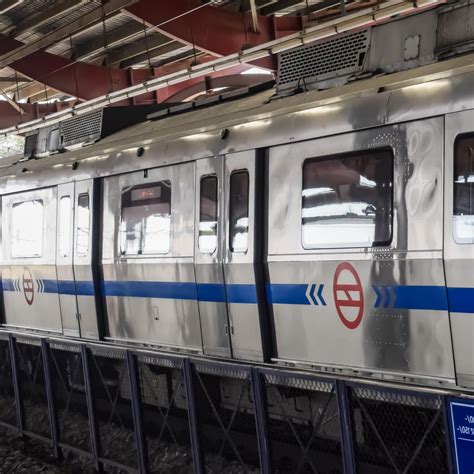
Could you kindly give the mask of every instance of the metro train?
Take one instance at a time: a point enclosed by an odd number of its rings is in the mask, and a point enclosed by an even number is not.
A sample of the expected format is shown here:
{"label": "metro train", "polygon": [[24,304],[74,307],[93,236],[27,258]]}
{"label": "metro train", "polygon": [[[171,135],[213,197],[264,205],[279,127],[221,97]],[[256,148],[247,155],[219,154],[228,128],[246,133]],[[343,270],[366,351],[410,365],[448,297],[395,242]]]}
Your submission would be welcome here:
{"label": "metro train", "polygon": [[[1,259],[4,330],[31,331],[60,337],[130,344],[224,359],[259,362],[439,386],[474,387],[474,89],[474,73],[449,70],[450,61],[422,68],[418,78],[404,81],[404,72],[387,77],[361,80],[333,90],[307,92],[272,100],[273,90],[130,127],[87,147],[41,158],[7,164],[0,169],[1,209]],[[443,77],[429,75],[444,70]]]}

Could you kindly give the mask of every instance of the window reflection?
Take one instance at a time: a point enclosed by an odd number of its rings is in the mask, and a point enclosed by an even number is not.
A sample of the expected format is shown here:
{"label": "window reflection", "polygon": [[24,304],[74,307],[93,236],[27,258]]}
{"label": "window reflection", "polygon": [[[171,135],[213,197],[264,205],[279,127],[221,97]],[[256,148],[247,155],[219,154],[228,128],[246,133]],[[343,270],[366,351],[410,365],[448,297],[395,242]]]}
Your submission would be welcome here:
{"label": "window reflection", "polygon": [[78,198],[77,218],[76,237],[76,250],[79,255],[87,255],[89,250],[90,222],[90,200],[88,194],[81,194]]}
{"label": "window reflection", "polygon": [[58,238],[59,256],[66,257],[70,255],[71,227],[71,200],[70,196],[63,196],[60,198],[59,209],[59,221]]}
{"label": "window reflection", "polygon": [[165,254],[170,251],[171,235],[171,182],[168,180],[148,185],[142,185],[125,188],[122,192],[122,210],[120,230],[121,250],[122,254],[130,255],[153,254]]}
{"label": "window reflection", "polygon": [[11,254],[13,258],[41,257],[43,246],[43,200],[32,200],[13,204],[12,211],[12,229]]}
{"label": "window reflection", "polygon": [[462,136],[456,140],[454,158],[454,197],[453,222],[454,238],[456,242],[461,244],[470,243],[474,243],[474,134],[470,134]]}
{"label": "window reflection", "polygon": [[239,171],[233,173],[230,178],[229,233],[229,239],[230,250],[235,253],[245,253],[248,248],[249,208],[249,176],[248,171]]}
{"label": "window reflection", "polygon": [[217,177],[214,175],[205,177],[201,180],[200,195],[200,209],[199,230],[198,247],[202,253],[212,254],[217,248],[217,226],[218,204],[218,184]]}
{"label": "window reflection", "polygon": [[302,215],[302,246],[307,249],[316,248],[372,247],[378,245],[386,245],[391,241],[392,225],[393,155],[388,149],[377,151],[365,151],[339,156],[305,160],[303,167]]}

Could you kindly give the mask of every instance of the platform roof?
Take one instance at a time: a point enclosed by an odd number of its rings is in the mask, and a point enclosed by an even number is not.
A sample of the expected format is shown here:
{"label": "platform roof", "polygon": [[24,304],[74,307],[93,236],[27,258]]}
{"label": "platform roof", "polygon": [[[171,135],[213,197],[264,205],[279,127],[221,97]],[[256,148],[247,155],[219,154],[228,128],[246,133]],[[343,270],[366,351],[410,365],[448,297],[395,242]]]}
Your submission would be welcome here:
{"label": "platform roof", "polygon": [[[246,49],[302,30],[316,24],[370,7],[391,3],[384,0],[117,0],[0,0],[0,100],[0,128],[12,126],[133,85]],[[268,80],[268,73],[274,73],[277,65],[275,57],[268,57],[249,64],[240,64],[224,71],[193,79],[127,100],[133,104],[188,100],[200,94],[210,94],[224,88],[233,89],[254,84]]]}

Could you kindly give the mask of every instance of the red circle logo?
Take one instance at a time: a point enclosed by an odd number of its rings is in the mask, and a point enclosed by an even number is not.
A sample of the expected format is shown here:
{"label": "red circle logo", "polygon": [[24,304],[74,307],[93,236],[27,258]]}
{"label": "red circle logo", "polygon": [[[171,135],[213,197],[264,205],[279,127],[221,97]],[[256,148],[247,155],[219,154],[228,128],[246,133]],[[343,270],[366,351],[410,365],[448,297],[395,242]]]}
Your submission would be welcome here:
{"label": "red circle logo", "polygon": [[344,325],[350,329],[356,329],[361,323],[364,311],[364,297],[363,290],[359,276],[353,266],[347,262],[342,262],[337,267],[334,275],[333,284],[333,292],[336,309],[339,316]]}
{"label": "red circle logo", "polygon": [[32,305],[34,300],[34,281],[31,274],[29,270],[25,270],[25,271],[22,278],[22,283],[24,295],[26,301],[28,305]]}

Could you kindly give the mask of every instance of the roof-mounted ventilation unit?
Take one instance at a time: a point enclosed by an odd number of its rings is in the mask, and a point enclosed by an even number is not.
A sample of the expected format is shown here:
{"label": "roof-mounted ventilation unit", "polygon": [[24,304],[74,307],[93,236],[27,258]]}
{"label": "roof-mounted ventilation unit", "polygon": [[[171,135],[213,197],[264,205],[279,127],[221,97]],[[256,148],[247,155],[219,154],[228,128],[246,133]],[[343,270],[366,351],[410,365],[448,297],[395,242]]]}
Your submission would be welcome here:
{"label": "roof-mounted ventilation unit", "polygon": [[163,105],[155,104],[153,105],[111,107],[98,110],[66,120],[58,124],[38,130],[26,136],[24,152],[25,158],[46,156],[54,152],[83,146],[93,143],[129,126],[145,121],[150,113],[156,112],[164,108],[168,108],[170,104]]}
{"label": "roof-mounted ventilation unit", "polygon": [[[287,95],[294,92],[315,89],[325,89],[343,85],[353,80],[375,74],[392,73],[417,67],[437,61],[436,46],[436,34],[438,27],[438,10],[430,10],[414,15],[400,18],[363,29],[345,33],[302,46],[280,53],[277,87],[278,95]],[[470,20],[465,20],[466,28],[473,30],[474,5],[470,5],[473,12]]]}
{"label": "roof-mounted ventilation unit", "polygon": [[357,73],[363,70],[365,65],[370,42],[370,29],[340,35],[336,37],[313,44],[303,46],[283,52],[279,55],[278,86],[278,92],[301,87],[307,87],[312,83],[324,81]]}
{"label": "roof-mounted ventilation unit", "polygon": [[466,52],[474,49],[474,3],[471,1],[467,2],[460,2],[445,8],[440,11],[437,32],[437,51],[444,56]]}

